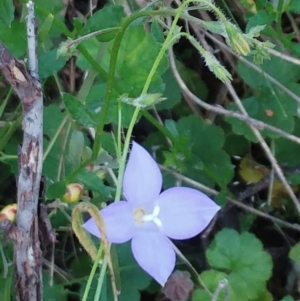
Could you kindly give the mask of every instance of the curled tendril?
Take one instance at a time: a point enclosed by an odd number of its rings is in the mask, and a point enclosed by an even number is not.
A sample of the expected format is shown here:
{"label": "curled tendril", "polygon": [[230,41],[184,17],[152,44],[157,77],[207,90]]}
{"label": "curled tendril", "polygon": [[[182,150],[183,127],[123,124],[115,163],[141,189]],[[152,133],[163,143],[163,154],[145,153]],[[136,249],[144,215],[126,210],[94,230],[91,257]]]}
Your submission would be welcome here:
{"label": "curled tendril", "polygon": [[117,300],[118,291],[115,278],[115,275],[111,258],[110,250],[110,246],[107,240],[106,232],[104,222],[99,212],[99,209],[95,205],[86,202],[82,202],[74,207],[72,214],[72,228],[80,243],[89,254],[93,261],[96,261],[98,251],[92,240],[90,236],[84,229],[82,226],[83,222],[82,217],[82,212],[88,212],[90,216],[94,219],[99,230],[101,234],[101,241],[104,252],[100,259],[99,264],[100,264],[105,255],[111,279],[112,287],[115,299]]}

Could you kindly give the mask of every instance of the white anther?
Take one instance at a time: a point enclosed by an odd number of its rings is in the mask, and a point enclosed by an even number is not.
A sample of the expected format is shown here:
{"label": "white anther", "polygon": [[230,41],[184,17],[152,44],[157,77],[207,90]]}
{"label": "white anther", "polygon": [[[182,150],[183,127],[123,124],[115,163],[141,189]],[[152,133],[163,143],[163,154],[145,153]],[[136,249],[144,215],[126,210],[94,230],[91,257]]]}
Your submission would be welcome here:
{"label": "white anther", "polygon": [[152,221],[159,227],[163,226],[161,221],[158,217],[158,216],[160,212],[160,207],[157,205],[155,205],[153,210],[152,214],[144,215],[142,218],[143,221],[145,222]]}
{"label": "white anther", "polygon": [[162,223],[160,219],[157,217],[156,216],[153,220],[153,221],[160,229],[162,227]]}

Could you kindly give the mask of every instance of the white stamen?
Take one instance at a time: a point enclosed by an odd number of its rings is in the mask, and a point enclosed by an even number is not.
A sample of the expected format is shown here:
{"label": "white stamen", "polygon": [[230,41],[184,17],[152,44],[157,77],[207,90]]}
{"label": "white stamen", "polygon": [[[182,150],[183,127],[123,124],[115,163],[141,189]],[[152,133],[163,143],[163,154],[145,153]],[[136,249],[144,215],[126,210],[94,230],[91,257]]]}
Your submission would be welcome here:
{"label": "white stamen", "polygon": [[144,215],[142,218],[143,221],[146,222],[153,221],[158,227],[162,227],[162,223],[160,219],[158,217],[160,211],[160,207],[157,205],[155,205],[153,210],[152,214]]}
{"label": "white stamen", "polygon": [[152,214],[156,217],[159,215],[160,211],[160,208],[157,204],[156,206],[155,204],[154,209]]}
{"label": "white stamen", "polygon": [[156,216],[153,220],[153,221],[160,229],[162,227],[162,223],[160,219],[157,217]]}
{"label": "white stamen", "polygon": [[155,217],[151,214],[147,215],[144,215],[142,218],[143,221],[145,222],[152,221]]}

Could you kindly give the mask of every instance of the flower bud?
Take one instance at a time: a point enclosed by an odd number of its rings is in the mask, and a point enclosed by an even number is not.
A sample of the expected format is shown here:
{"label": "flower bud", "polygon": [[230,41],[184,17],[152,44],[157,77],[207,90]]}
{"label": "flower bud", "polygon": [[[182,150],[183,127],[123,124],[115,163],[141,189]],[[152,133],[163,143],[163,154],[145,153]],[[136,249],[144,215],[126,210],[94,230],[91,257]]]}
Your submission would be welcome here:
{"label": "flower bud", "polygon": [[94,164],[92,163],[90,164],[89,164],[84,168],[89,171],[93,171],[94,169]]}
{"label": "flower bud", "polygon": [[250,47],[249,42],[244,34],[236,27],[232,24],[228,22],[225,24],[225,28],[227,35],[226,41],[229,47],[231,47],[234,52],[240,55],[241,55],[245,56],[249,54],[251,50]]}
{"label": "flower bud", "polygon": [[223,82],[226,82],[232,80],[232,78],[231,74],[227,71],[225,67],[220,64],[219,62],[214,56],[207,52],[208,53],[205,53],[204,59],[207,66],[212,73]]}
{"label": "flower bud", "polygon": [[61,199],[63,202],[68,203],[72,203],[79,202],[82,196],[83,192],[83,185],[79,183],[69,183],[66,188],[66,192]]}
{"label": "flower bud", "polygon": [[102,180],[104,180],[106,176],[106,171],[101,169],[100,169],[96,171],[96,175]]}
{"label": "flower bud", "polygon": [[17,204],[15,203],[5,206],[1,211],[0,214],[0,222],[4,221],[5,220],[10,220],[11,222],[15,222],[16,218],[17,208]]}

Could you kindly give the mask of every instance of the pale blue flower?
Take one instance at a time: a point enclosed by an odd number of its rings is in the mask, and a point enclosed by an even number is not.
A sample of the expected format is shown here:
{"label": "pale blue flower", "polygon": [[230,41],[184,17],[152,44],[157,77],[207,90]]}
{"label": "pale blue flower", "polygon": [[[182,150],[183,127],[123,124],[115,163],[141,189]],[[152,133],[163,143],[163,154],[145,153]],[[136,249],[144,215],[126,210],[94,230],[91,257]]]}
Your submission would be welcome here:
{"label": "pale blue flower", "polygon": [[[184,187],[174,187],[161,192],[162,186],[162,175],[157,164],[146,150],[134,141],[124,175],[123,191],[127,201],[114,202],[100,211],[105,223],[108,241],[112,243],[122,243],[131,240],[132,251],[137,263],[159,283],[163,286],[174,269],[176,258],[174,249],[170,239],[187,239],[195,236],[205,229],[220,208],[209,197],[195,189]],[[83,226],[87,231],[100,238],[100,233],[93,219],[89,219]]]}

